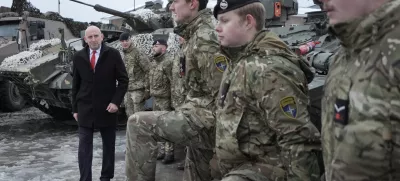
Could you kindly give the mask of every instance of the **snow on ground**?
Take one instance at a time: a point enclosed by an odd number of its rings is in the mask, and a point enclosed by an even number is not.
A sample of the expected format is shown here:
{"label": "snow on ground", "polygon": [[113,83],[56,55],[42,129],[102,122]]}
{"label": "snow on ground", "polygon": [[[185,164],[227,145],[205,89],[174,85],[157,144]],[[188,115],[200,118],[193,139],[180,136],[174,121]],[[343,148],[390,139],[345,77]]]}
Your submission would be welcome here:
{"label": "snow on ground", "polygon": [[[9,116],[14,113],[2,114],[0,117],[0,175],[0,180],[25,181],[59,181],[79,180],[79,173],[77,157],[78,143],[78,136],[76,127],[54,122],[44,114],[38,114],[37,110],[31,108],[28,112],[13,116]],[[115,180],[124,180],[124,163],[125,135],[124,131],[117,131],[116,149]],[[93,180],[100,178],[102,151],[102,142],[99,132],[94,133],[93,166]],[[27,121],[26,118],[32,118]]]}
{"label": "snow on ground", "polygon": [[[79,172],[77,156],[78,154],[78,140],[77,127],[53,121],[50,117],[35,108],[27,108],[22,111],[13,113],[0,113],[0,181],[74,181],[79,180]],[[124,161],[125,139],[125,130],[117,130],[115,172],[114,181],[125,181],[125,165]],[[93,164],[92,168],[93,176],[93,180],[98,180],[100,176],[102,157],[102,142],[99,132],[94,133]],[[181,180],[182,172],[176,170],[176,164],[166,165],[159,164],[157,167],[157,181],[177,180]],[[179,155],[183,155],[182,150],[177,150]]]}

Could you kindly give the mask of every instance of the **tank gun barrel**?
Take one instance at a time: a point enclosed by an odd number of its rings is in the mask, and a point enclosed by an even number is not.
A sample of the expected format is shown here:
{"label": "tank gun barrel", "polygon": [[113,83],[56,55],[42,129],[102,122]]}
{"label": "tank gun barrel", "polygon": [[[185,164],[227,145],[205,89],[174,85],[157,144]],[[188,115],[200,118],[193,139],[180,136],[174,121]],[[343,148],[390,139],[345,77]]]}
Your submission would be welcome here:
{"label": "tank gun barrel", "polygon": [[105,13],[117,16],[124,18],[128,20],[128,19],[132,19],[134,18],[131,14],[125,13],[112,9],[102,6],[98,4],[93,5],[86,3],[83,2],[78,0],[69,0],[87,6],[93,7],[96,11]]}
{"label": "tank gun barrel", "polygon": [[155,29],[162,28],[157,25],[158,24],[152,23],[148,23],[143,20],[135,15],[130,13],[126,13],[112,9],[102,6],[98,4],[93,5],[79,1],[80,0],[69,0],[77,3],[87,6],[93,7],[96,11],[105,13],[120,17],[125,19],[126,23],[131,27],[132,27],[134,31],[141,32],[151,32],[155,30]]}
{"label": "tank gun barrel", "polygon": [[71,1],[81,4],[92,7],[94,7],[94,5],[89,4],[76,0],[71,0]]}

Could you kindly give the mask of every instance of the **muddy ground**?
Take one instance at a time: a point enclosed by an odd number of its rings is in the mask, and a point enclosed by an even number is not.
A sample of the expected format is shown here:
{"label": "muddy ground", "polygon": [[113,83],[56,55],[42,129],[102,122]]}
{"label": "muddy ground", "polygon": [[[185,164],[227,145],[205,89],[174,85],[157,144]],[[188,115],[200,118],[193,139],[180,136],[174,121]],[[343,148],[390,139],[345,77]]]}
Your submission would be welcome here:
{"label": "muddy ground", "polygon": [[[0,181],[75,181],[79,180],[79,173],[77,157],[78,149],[78,142],[77,127],[54,121],[48,116],[35,108],[27,108],[21,111],[12,113],[0,113]],[[113,180],[118,181],[125,181],[124,155],[125,145],[125,130],[121,128],[117,132],[116,149],[115,176]],[[164,165],[159,163],[157,167],[157,181],[177,180],[181,180],[182,172],[176,169],[177,164]],[[94,136],[93,161],[93,180],[99,180],[101,168],[102,146],[100,134],[97,131]],[[177,149],[176,154],[179,160],[183,159],[183,149]]]}

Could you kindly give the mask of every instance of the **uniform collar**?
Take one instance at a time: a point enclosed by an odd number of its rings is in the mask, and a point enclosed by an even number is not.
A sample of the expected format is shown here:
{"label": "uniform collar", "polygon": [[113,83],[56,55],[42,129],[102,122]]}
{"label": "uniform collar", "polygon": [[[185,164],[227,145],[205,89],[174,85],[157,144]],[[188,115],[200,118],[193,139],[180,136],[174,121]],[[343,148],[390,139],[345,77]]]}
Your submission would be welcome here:
{"label": "uniform collar", "polygon": [[199,25],[201,24],[208,23],[212,23],[212,14],[211,10],[206,8],[206,9],[201,10],[197,16],[191,21],[188,23],[181,24],[174,28],[174,33],[175,33],[182,37],[186,40],[188,40],[193,34],[195,32],[199,29]]}
{"label": "uniform collar", "polygon": [[340,39],[341,43],[345,48],[355,50],[355,51],[360,50],[381,40],[384,35],[391,31],[399,24],[400,18],[400,1],[396,0],[390,0],[384,4],[373,12],[365,17],[353,20],[354,21],[344,23],[340,23],[336,25],[330,27],[330,31]]}
{"label": "uniform collar", "polygon": [[131,40],[131,43],[129,47],[125,49],[123,49],[123,52],[126,53],[130,53],[134,48],[133,42]]}

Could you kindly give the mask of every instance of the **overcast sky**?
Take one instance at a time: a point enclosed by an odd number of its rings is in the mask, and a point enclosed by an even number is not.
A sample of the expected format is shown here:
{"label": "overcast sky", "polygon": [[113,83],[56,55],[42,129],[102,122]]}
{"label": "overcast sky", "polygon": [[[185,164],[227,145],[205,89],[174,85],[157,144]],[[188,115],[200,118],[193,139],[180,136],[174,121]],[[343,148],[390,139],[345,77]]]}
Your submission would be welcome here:
{"label": "overcast sky", "polygon": [[[60,12],[63,17],[71,18],[77,21],[82,21],[86,22],[95,21],[100,21],[101,18],[110,16],[108,14],[97,12],[93,8],[78,4],[69,0],[61,0],[60,8]],[[106,7],[121,11],[125,11],[132,8],[135,2],[135,7],[143,5],[148,0],[79,0],[89,4],[99,4]],[[28,0],[37,8],[43,13],[50,11],[58,12],[58,0]],[[307,7],[313,4],[313,0],[298,0],[301,7]],[[12,0],[1,0],[0,6],[11,7]],[[164,7],[166,4],[164,2]]]}

